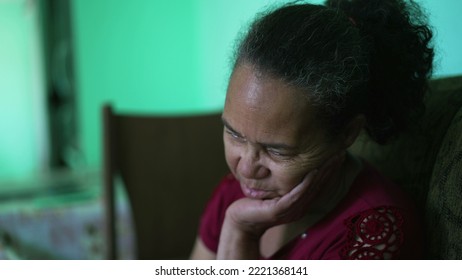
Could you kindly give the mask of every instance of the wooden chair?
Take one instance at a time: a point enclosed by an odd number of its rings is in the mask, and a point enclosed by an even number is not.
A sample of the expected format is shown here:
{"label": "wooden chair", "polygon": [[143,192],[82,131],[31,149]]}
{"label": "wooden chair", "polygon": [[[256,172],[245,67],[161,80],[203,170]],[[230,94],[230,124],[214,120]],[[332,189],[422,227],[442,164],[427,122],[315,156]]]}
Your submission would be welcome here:
{"label": "wooden chair", "polygon": [[223,127],[219,114],[182,117],[170,117],[127,115],[114,113],[110,105],[103,107],[103,147],[104,198],[107,223],[106,227],[107,259],[118,259],[114,182],[115,176],[119,174],[122,179],[131,207],[135,235],[136,259],[187,259],[194,242],[200,217],[206,202],[215,186],[228,171],[224,158],[224,150],[222,138]]}

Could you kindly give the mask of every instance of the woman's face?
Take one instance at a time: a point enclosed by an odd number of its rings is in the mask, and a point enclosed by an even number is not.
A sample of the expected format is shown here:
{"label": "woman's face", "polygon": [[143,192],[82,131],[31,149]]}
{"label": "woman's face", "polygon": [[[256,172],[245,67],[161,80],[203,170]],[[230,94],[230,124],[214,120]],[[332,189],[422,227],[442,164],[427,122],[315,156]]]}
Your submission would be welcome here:
{"label": "woman's face", "polygon": [[284,195],[301,182],[306,174],[320,165],[336,152],[335,145],[327,143],[322,125],[316,121],[313,109],[299,89],[286,85],[283,81],[258,75],[250,66],[244,64],[236,68],[230,80],[223,114],[225,153],[227,163],[234,176],[240,181],[243,192],[248,197],[259,199],[269,199]]}

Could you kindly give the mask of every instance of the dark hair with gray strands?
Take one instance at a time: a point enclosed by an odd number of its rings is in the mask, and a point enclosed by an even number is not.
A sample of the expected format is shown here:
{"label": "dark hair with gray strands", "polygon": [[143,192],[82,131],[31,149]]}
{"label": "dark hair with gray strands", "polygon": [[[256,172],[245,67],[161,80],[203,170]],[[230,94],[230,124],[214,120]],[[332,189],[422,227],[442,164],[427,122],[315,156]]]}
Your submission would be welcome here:
{"label": "dark hair with gray strands", "polygon": [[416,3],[412,1],[392,0],[328,0],[324,6],[293,2],[271,10],[258,16],[237,46],[234,68],[242,64],[251,64],[260,74],[282,79],[289,84],[305,90],[308,98],[316,107],[320,116],[330,124],[331,135],[335,135],[351,118],[359,114],[364,114],[367,120],[366,129],[372,139],[381,144],[406,128],[409,122],[423,106],[422,98],[427,88],[427,81],[431,74],[434,53],[431,44],[432,33],[425,22],[425,17]]}

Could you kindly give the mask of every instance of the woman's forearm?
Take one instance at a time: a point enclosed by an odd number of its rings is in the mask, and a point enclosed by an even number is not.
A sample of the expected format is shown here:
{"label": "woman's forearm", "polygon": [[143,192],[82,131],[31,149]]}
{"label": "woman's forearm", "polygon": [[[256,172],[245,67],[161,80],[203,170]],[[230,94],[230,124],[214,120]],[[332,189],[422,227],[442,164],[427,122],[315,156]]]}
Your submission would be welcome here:
{"label": "woman's forearm", "polygon": [[221,233],[220,238],[217,254],[217,259],[260,259],[260,236],[253,234],[248,233],[237,228],[230,220],[225,218]]}

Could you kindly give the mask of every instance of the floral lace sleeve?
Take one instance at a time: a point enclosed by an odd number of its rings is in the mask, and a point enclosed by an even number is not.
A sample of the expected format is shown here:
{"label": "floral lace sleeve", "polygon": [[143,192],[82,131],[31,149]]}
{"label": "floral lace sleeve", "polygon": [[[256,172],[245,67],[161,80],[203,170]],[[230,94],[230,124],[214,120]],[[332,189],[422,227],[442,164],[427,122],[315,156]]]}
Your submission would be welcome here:
{"label": "floral lace sleeve", "polygon": [[363,211],[345,220],[345,224],[348,230],[346,244],[340,252],[340,257],[344,259],[395,259],[399,254],[401,246],[403,242],[403,232],[402,228],[403,222],[403,218],[398,208],[383,206]]}

